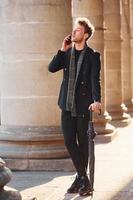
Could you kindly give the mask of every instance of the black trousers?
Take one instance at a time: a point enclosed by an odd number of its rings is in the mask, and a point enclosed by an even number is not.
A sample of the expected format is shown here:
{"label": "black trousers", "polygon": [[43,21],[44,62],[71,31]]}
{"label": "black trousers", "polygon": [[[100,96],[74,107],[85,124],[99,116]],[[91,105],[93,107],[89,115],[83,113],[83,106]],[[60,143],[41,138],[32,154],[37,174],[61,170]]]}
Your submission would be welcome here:
{"label": "black trousers", "polygon": [[87,132],[88,126],[89,116],[82,116],[72,117],[70,112],[68,111],[62,111],[61,120],[63,133],[64,135],[64,141],[67,149],[70,155],[77,172],[79,176],[85,176],[87,171],[88,163],[88,143]]}

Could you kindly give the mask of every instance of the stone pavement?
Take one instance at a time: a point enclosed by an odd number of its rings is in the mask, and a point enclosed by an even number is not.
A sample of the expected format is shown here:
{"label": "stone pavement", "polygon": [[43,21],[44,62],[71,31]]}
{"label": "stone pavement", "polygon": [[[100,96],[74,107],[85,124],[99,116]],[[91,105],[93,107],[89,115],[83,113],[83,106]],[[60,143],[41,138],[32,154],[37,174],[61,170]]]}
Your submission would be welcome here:
{"label": "stone pavement", "polygon": [[[133,118],[131,124],[127,127],[119,128],[118,132],[118,136],[110,143],[104,144],[96,144],[96,158],[95,181],[95,191],[93,196],[93,200],[133,200]],[[83,200],[81,199],[89,200],[92,198],[88,197],[79,197],[79,195],[69,194],[66,193],[67,188],[69,187],[73,180],[75,176],[73,172],[53,172],[39,171],[41,172],[35,171],[29,172],[13,172],[14,177],[8,186],[13,187],[19,190],[22,194],[23,200],[29,200],[33,198],[33,197],[37,197],[37,200]]]}

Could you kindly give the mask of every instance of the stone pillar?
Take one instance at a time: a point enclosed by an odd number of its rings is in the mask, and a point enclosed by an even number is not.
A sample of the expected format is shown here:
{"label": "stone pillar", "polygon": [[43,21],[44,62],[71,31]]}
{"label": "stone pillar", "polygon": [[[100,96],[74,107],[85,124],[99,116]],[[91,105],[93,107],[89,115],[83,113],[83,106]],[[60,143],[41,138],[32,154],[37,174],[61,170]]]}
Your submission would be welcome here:
{"label": "stone pillar", "polygon": [[102,113],[103,113],[100,117],[96,116],[94,118],[95,126],[97,133],[98,131],[99,136],[97,137],[99,141],[102,139],[102,141],[106,142],[111,140],[115,134],[115,128],[107,122],[111,121],[109,120],[111,119],[107,111],[106,110],[106,90],[105,85],[106,85],[105,66],[104,47],[104,36],[103,17],[103,4],[102,0],[98,0],[90,1],[86,0],[82,1],[73,0],[72,3],[72,16],[74,21],[76,17],[87,17],[94,25],[96,30],[93,37],[88,41],[88,45],[93,48],[100,52],[101,56],[101,64],[102,62],[101,69],[101,76],[102,96]]}
{"label": "stone pillar", "polygon": [[122,54],[121,57],[122,77],[122,99],[123,105],[122,103],[123,108],[127,109],[128,112],[131,112],[132,110],[132,105],[131,98],[132,100],[131,91],[131,62],[130,58],[131,54],[130,41],[130,14],[129,10],[130,8],[130,4],[129,0],[123,0],[125,1],[121,1],[121,34],[122,38],[121,53]]}
{"label": "stone pillar", "polygon": [[[1,65],[1,116],[0,139],[0,155],[5,158],[9,167],[16,169],[56,169],[56,163],[53,161],[59,158],[63,158],[69,156],[64,146],[63,138],[59,127],[60,123],[60,113],[57,104],[57,97],[62,74],[58,73],[54,76],[47,71],[48,63],[52,57],[59,48],[63,39],[71,30],[71,0],[51,0],[47,1],[39,0],[40,1],[33,0],[29,1],[25,0],[10,0],[6,1],[0,1],[0,31],[0,46],[2,54]],[[64,169],[67,166],[63,164],[59,166]]]}
{"label": "stone pillar", "polygon": [[106,66],[106,88],[107,86],[106,93],[106,97],[107,109],[110,114],[111,114],[112,120],[117,121],[122,121],[128,118],[124,116],[123,111],[121,106],[122,102],[122,89],[121,68],[121,20],[120,5],[120,1],[112,0],[109,1],[104,1],[104,18],[105,26],[107,29],[105,32],[104,36],[105,46]]}
{"label": "stone pillar", "polygon": [[132,86],[131,88],[132,92],[131,90],[132,100],[132,108],[133,106],[133,0],[130,0],[130,42],[131,52],[130,56],[131,68],[131,86]]}
{"label": "stone pillar", "polygon": [[11,179],[13,175],[12,174],[11,170],[5,166],[5,162],[0,158],[0,199],[3,200],[22,200],[20,193],[17,191],[10,190],[6,190],[5,191],[4,186],[6,186],[7,183],[10,182]]}

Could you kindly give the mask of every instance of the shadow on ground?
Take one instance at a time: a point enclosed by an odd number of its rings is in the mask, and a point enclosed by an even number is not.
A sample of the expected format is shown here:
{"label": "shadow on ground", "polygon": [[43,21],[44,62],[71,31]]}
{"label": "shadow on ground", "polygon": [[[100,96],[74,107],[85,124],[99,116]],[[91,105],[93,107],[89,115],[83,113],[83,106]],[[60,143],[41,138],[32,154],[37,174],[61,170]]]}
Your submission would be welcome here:
{"label": "shadow on ground", "polygon": [[34,187],[41,185],[44,185],[45,188],[45,184],[46,184],[56,178],[63,176],[69,176],[73,175],[73,172],[56,172],[40,171],[38,172],[32,171],[33,172],[29,171],[30,172],[26,171],[21,172],[17,171],[18,172],[13,172],[13,177],[9,184],[7,186],[14,188],[17,190],[21,191],[20,192],[26,189]]}
{"label": "shadow on ground", "polygon": [[[115,189],[109,189],[111,190],[103,188],[103,191],[101,188],[97,187],[93,195],[93,199],[92,197],[81,197],[77,194],[68,194],[64,192],[67,192],[63,190],[63,193],[60,189],[61,194],[61,198],[56,198],[56,194],[55,196],[51,196],[51,198],[45,199],[44,197],[44,200],[133,200],[133,176],[131,176],[122,183],[121,184],[121,188],[119,184]],[[15,174],[13,179],[10,183],[9,186],[15,188],[21,192],[22,191],[29,188],[38,187],[43,188],[39,186],[41,186],[41,184],[46,191],[45,184],[47,183],[56,178],[56,179],[60,179],[63,175],[63,179],[67,179],[67,176],[73,176],[73,173],[67,173],[69,172],[64,173],[58,172],[55,174],[55,172],[40,172],[38,173],[34,172],[30,172],[30,174],[27,172],[15,172]],[[55,188],[55,189],[59,190],[59,188],[62,188],[62,185],[60,185]],[[42,198],[37,198],[37,200],[42,200]],[[41,189],[37,191],[41,192],[40,193],[42,192]],[[31,194],[30,196],[32,196],[32,191]],[[56,191],[57,193],[59,192],[57,191]],[[28,199],[27,197],[26,200]],[[45,176],[45,180],[44,178]]]}

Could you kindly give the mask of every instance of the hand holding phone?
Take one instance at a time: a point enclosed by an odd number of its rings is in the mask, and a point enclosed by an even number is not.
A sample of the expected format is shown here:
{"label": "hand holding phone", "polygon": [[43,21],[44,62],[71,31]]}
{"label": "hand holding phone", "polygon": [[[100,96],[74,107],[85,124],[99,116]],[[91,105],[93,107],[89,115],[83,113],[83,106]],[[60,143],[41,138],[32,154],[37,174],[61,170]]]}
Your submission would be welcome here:
{"label": "hand holding phone", "polygon": [[70,34],[64,38],[61,49],[63,51],[67,51],[71,46],[72,41],[71,40],[71,34]]}
{"label": "hand holding phone", "polygon": [[71,38],[71,34],[67,36],[65,40],[66,44],[68,45],[72,43]]}

